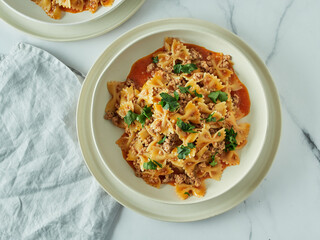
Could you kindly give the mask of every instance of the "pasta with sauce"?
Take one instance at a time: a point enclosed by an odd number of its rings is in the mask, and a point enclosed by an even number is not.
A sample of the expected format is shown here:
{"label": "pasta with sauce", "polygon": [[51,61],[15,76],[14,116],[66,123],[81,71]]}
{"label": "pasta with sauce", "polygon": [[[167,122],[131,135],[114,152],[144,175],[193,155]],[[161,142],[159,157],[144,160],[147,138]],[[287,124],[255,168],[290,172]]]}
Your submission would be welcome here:
{"label": "pasta with sauce", "polygon": [[41,7],[46,13],[48,16],[54,19],[60,19],[63,11],[69,12],[76,13],[84,11],[90,11],[91,13],[95,13],[100,5],[104,6],[105,7],[112,6],[114,0],[31,0]]}
{"label": "pasta with sauce", "polygon": [[250,127],[249,123],[240,123],[236,122],[250,112],[250,101],[247,89],[240,81],[234,71],[231,56],[211,51],[196,45],[184,43],[174,38],[166,38],[163,47],[133,64],[131,71],[125,82],[108,82],[107,87],[112,97],[107,104],[105,111],[105,119],[111,120],[114,125],[124,129],[124,133],[117,142],[126,160],[133,168],[137,177],[141,177],[146,183],[158,188],[163,184],[170,184],[175,186],[176,192],[181,199],[185,199],[192,195],[199,197],[204,196],[206,191],[205,179],[210,178],[219,181],[225,168],[229,166],[238,165],[240,161],[237,151],[246,145]]}

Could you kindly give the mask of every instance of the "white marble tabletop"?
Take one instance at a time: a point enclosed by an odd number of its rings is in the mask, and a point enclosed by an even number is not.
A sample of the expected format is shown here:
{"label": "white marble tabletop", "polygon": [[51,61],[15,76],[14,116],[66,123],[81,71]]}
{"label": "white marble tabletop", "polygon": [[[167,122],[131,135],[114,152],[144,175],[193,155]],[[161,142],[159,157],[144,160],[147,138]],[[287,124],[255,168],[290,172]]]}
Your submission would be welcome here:
{"label": "white marble tabletop", "polygon": [[116,220],[112,239],[152,239],[167,240],[180,238],[189,239],[320,239],[319,221],[320,217],[320,115],[319,110],[320,96],[317,92],[320,87],[319,77],[317,73],[320,63],[320,0],[314,0],[192,0],[147,0],[140,10],[128,21],[116,29],[100,37],[88,40],[64,43],[50,42],[37,39],[16,30],[0,20],[0,53],[7,54],[16,42],[26,42],[47,50],[69,66],[85,74],[105,48],[121,34],[140,24],[163,18],[182,17],[198,18],[215,23],[237,34],[253,48],[266,63],[273,77],[279,92],[282,105],[283,125],[281,143],[274,164],[264,180],[248,199],[233,209],[221,215],[202,221],[187,223],[173,223],[157,221],[140,215],[124,207]]}

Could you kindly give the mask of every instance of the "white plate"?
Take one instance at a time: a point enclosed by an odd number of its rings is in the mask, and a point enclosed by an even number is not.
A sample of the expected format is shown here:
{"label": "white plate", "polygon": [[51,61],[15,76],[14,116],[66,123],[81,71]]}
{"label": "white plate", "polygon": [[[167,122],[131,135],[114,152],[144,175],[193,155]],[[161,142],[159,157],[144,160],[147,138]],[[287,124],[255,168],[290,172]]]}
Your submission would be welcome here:
{"label": "white plate", "polygon": [[[202,219],[219,214],[233,207],[242,201],[250,194],[263,178],[271,165],[279,142],[281,125],[281,114],[278,96],[270,74],[261,60],[246,44],[233,34],[215,25],[203,21],[192,19],[170,19],[149,23],[136,28],[125,34],[108,47],[96,62],[90,71],[83,85],[78,105],[77,120],[78,136],[83,155],[89,169],[104,189],[122,204],[145,215],[162,220],[173,221],[189,221]],[[177,203],[173,188],[168,186],[159,190],[151,188],[140,179],[135,177],[132,171],[120,154],[120,150],[114,141],[119,138],[121,131],[103,119],[104,108],[108,98],[106,86],[106,81],[115,80],[124,80],[133,62],[160,47],[165,36],[180,37],[183,41],[203,46],[214,51],[220,51],[233,56],[234,66],[239,77],[248,88],[252,103],[251,112],[247,119],[252,125],[249,137],[249,144],[243,149],[239,166],[231,167],[226,170],[220,182],[209,181],[213,184],[208,186],[207,197],[202,199],[192,198],[182,204],[168,204],[168,202]]]}
{"label": "white plate", "polygon": [[[0,1],[0,17],[9,24],[18,29],[33,36],[48,40],[57,41],[72,41],[90,38],[98,36],[110,31],[123,23],[128,19],[141,7],[145,0],[129,0],[119,3],[114,11],[103,13],[96,17],[91,13],[93,19],[86,21],[82,21],[84,16],[89,12],[69,15],[78,18],[79,22],[60,24],[54,24],[26,16],[20,12],[22,10],[13,10],[13,5],[10,6],[2,1]],[[26,5],[34,4],[33,8],[41,14],[42,9],[38,6],[29,0],[23,0],[28,2]],[[15,2],[9,0],[6,2]]]}
{"label": "white plate", "polygon": [[29,19],[34,21],[38,21],[43,23],[56,24],[62,25],[63,24],[77,24],[90,21],[97,18],[109,13],[121,4],[125,0],[115,0],[112,6],[108,7],[104,7],[100,6],[97,11],[93,14],[88,11],[85,11],[80,13],[74,14],[66,12],[62,12],[62,18],[57,20],[51,18],[44,12],[42,8],[30,0],[3,0],[4,3],[11,8],[11,10],[16,12]]}

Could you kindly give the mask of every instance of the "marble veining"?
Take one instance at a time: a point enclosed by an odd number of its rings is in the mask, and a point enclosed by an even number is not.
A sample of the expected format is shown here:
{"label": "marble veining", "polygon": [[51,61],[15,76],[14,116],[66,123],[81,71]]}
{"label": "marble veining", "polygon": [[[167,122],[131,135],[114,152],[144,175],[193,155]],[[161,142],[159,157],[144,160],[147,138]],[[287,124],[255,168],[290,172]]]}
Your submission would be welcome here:
{"label": "marble veining", "polygon": [[265,61],[265,62],[267,66],[269,62],[276,52],[276,50],[278,43],[279,39],[279,35],[280,29],[282,25],[282,23],[288,11],[291,7],[294,2],[294,0],[291,0],[284,9],[284,10],[279,20],[279,22],[276,29],[276,32],[272,49],[268,56],[267,57]]}

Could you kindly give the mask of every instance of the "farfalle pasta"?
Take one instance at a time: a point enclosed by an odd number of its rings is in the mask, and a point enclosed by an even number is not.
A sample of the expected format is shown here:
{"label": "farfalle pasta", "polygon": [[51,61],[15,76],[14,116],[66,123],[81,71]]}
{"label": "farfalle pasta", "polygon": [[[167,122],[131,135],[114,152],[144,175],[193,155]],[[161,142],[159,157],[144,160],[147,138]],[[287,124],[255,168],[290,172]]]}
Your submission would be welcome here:
{"label": "farfalle pasta", "polygon": [[250,101],[247,89],[240,81],[234,71],[230,56],[208,50],[196,45],[184,43],[174,38],[165,38],[164,46],[153,53],[137,61],[133,66],[125,82],[108,82],[108,90],[112,96],[105,109],[105,119],[111,120],[116,126],[124,129],[124,133],[117,142],[122,151],[124,157],[134,170],[137,177],[141,177],[146,183],[158,188],[163,184],[170,184],[174,186],[177,194],[181,199],[185,199],[193,195],[199,197],[204,196],[206,191],[205,180],[209,178],[219,181],[225,168],[229,166],[239,165],[240,161],[237,151],[246,145],[250,127],[249,123],[238,123],[237,121],[247,115],[250,110]]}
{"label": "farfalle pasta", "polygon": [[107,7],[112,5],[114,1],[115,0],[31,0],[41,7],[46,13],[48,16],[54,19],[60,19],[63,11],[69,12],[76,13],[84,11],[90,11],[91,13],[95,13],[100,5]]}

